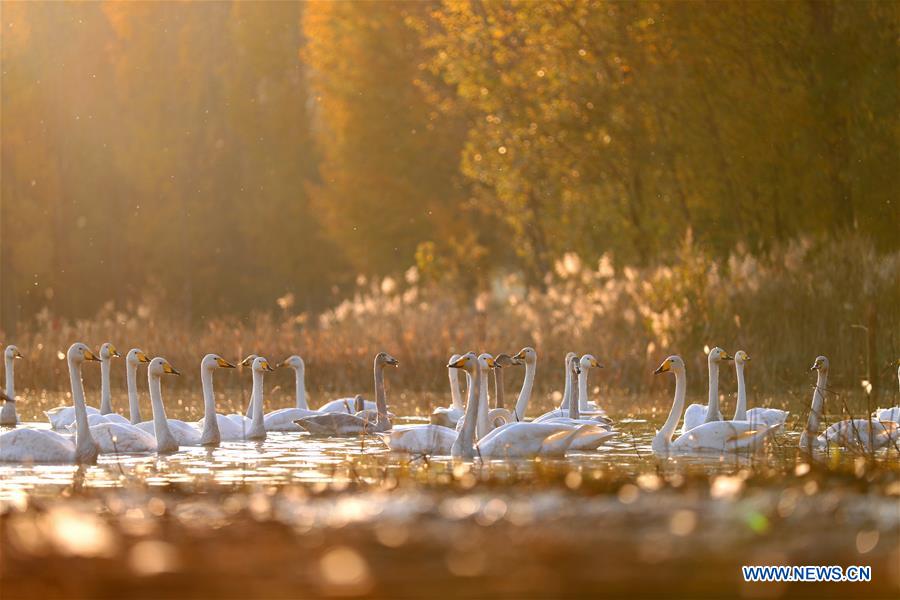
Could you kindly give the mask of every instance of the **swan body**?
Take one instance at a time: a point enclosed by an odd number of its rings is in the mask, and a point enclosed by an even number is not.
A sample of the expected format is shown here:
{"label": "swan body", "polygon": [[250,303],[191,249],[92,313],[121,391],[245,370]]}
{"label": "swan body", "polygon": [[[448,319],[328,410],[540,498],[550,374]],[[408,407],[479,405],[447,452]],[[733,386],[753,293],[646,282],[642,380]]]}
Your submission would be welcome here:
{"label": "swan body", "polygon": [[398,428],[394,428],[389,432],[381,434],[387,446],[394,452],[400,452],[419,455],[450,455],[454,443],[458,435],[456,430],[441,425],[427,424]]}
{"label": "swan body", "polygon": [[81,369],[84,361],[99,361],[98,357],[83,343],[76,342],[68,349],[67,356],[72,394],[76,416],[77,428],[74,439],[50,430],[18,429],[0,434],[0,462],[31,463],[96,463],[98,449],[91,435],[84,403],[84,392]]}
{"label": "swan body", "polygon": [[298,419],[318,414],[317,411],[309,409],[306,395],[305,382],[305,363],[299,355],[292,355],[280,363],[276,367],[289,367],[295,371],[295,407],[277,409],[266,414],[264,418],[264,426],[267,431],[304,431],[293,422]]}
{"label": "swan body", "polygon": [[[346,397],[333,400],[328,402],[315,411],[321,413],[336,413],[355,414],[355,398],[351,397]],[[364,410],[377,411],[377,403],[369,400],[364,400]]]}
{"label": "swan body", "polygon": [[[381,352],[376,355],[374,362],[374,374],[376,401],[376,413],[374,421],[366,410],[353,414],[338,412],[324,413],[298,419],[294,422],[312,435],[325,436],[348,437],[370,433],[384,432],[391,428],[391,422],[388,415],[384,385],[384,366],[391,366],[395,367],[399,365],[398,360],[385,352]],[[356,409],[357,399],[353,399],[352,407]]]}
{"label": "swan body", "polygon": [[[900,423],[900,406],[896,406],[884,409],[878,408],[872,415],[880,421],[887,421],[896,423]],[[898,369],[898,385],[900,385],[900,360],[897,361]]]}
{"label": "swan body", "polygon": [[675,397],[672,408],[665,423],[652,440],[652,449],[657,455],[688,454],[725,454],[743,452],[755,453],[765,449],[772,430],[763,424],[753,425],[745,421],[714,421],[702,423],[683,434],[673,441],[672,436],[684,409],[686,382],[686,374],[683,360],[678,356],[673,355],[666,359],[654,373],[673,372],[676,382]]}
{"label": "swan body", "polygon": [[[66,430],[69,426],[75,422],[76,411],[74,407],[70,406],[68,407],[57,407],[44,412],[47,417],[53,429],[59,429]],[[99,410],[93,407],[86,406],[86,415],[100,415]]]}
{"label": "swan body", "polygon": [[827,388],[829,362],[826,356],[818,356],[810,370],[817,371],[817,381],[814,391],[812,404],[806,428],[801,434],[799,447],[808,451],[828,449],[829,444],[856,451],[871,452],[897,443],[900,438],[900,429],[894,422],[871,419],[848,419],[832,424],[822,434],[818,434],[820,422],[824,414],[825,392]]}
{"label": "swan body", "polygon": [[18,418],[15,403],[16,399],[14,379],[14,363],[16,359],[23,359],[22,355],[15,345],[8,345],[4,352],[5,374],[5,395],[0,413],[0,426],[16,426],[18,422]]}
{"label": "swan body", "polygon": [[878,409],[872,414],[876,419],[883,422],[889,422],[900,423],[900,406],[896,406],[890,408],[882,409]]}
{"label": "swan body", "polygon": [[[591,425],[582,425],[573,428],[564,425],[548,423],[537,424],[533,423],[511,423],[493,431],[487,436],[476,443],[476,453],[483,459],[528,458],[539,456],[550,457],[562,457],[569,449],[593,449],[615,434]],[[581,442],[575,447],[575,442]]]}
{"label": "swan body", "polygon": [[[434,410],[431,415],[431,423],[437,425],[441,425],[452,429],[457,427],[458,422],[463,416],[465,412],[460,389],[457,369],[448,368],[448,375],[450,383],[451,397],[451,404],[446,407],[439,407]],[[455,362],[461,357],[459,354],[453,354],[449,360],[450,365]]]}
{"label": "swan body", "polygon": [[539,423],[567,423],[573,425],[581,425],[586,424],[597,425],[607,428],[612,421],[604,413],[600,414],[593,412],[586,414],[581,413],[581,404],[579,399],[587,397],[588,393],[587,378],[590,368],[602,368],[601,364],[591,355],[587,354],[579,359],[573,354],[569,364],[571,372],[569,379],[574,379],[573,374],[577,379],[577,385],[569,385],[568,397],[563,399],[569,401],[564,408],[556,409],[542,415],[532,422]]}
{"label": "swan body", "polygon": [[722,360],[733,360],[727,353],[719,347],[715,347],[708,353],[708,364],[709,384],[708,405],[694,404],[689,405],[684,413],[684,420],[682,428],[683,433],[705,422],[719,421],[723,420],[719,407],[718,381],[719,365]]}
{"label": "swan body", "polygon": [[736,371],[737,387],[737,402],[733,421],[747,421],[753,424],[761,423],[767,426],[782,429],[789,412],[780,409],[757,407],[747,410],[746,388],[744,374],[745,366],[751,359],[745,351],[739,350],[733,356]]}
{"label": "swan body", "polygon": [[[129,424],[131,423],[124,417],[114,413],[106,415],[102,415],[98,413],[93,413],[88,415],[88,422],[91,427],[106,423]],[[76,429],[76,423],[72,422],[69,426],[62,428],[70,433],[74,433]]]}

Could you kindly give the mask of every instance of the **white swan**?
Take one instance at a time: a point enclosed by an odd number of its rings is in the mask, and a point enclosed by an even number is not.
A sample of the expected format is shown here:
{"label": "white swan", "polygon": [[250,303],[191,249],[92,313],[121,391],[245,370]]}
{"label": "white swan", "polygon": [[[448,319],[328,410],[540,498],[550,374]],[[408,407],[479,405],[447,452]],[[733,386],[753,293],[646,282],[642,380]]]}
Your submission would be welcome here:
{"label": "white swan", "polygon": [[718,381],[719,377],[719,365],[722,360],[733,360],[727,353],[719,347],[715,347],[708,353],[708,373],[709,377],[708,398],[708,405],[696,404],[690,404],[684,414],[684,421],[681,431],[683,433],[703,423],[723,420],[719,407]]}
{"label": "white swan", "polygon": [[746,388],[744,376],[744,367],[751,359],[745,351],[739,350],[734,355],[737,383],[737,402],[733,421],[747,421],[752,424],[762,423],[770,427],[783,428],[784,424],[789,412],[780,409],[757,407],[747,410]]}
{"label": "white swan", "polygon": [[[313,435],[345,437],[386,431],[391,428],[391,422],[388,415],[383,372],[385,366],[397,367],[399,363],[396,358],[384,352],[379,352],[374,359],[374,373],[376,404],[376,414],[374,421],[366,409],[356,414],[349,414],[341,412],[332,412],[304,417],[294,421],[301,427]],[[354,398],[353,404],[355,409],[356,402]]]}
{"label": "white swan", "polygon": [[745,421],[713,421],[700,424],[683,434],[673,441],[672,436],[677,426],[684,408],[686,384],[686,374],[683,360],[678,356],[674,355],[669,357],[656,369],[655,374],[670,372],[674,374],[676,382],[674,402],[665,424],[656,434],[651,445],[655,454],[665,456],[673,454],[724,454],[740,452],[755,452],[763,450],[766,446],[771,430],[763,424],[753,426]]}
{"label": "white swan", "polygon": [[252,418],[248,418],[240,414],[221,415],[217,413],[216,417],[222,441],[264,441],[267,437],[264,420],[263,406],[264,400],[264,373],[274,371],[266,358],[257,356],[251,363],[253,382],[250,407]]}
{"label": "white swan", "polygon": [[[63,430],[74,429],[77,424],[76,413],[77,412],[74,406],[68,406],[66,407],[56,407],[44,412],[53,429],[59,429]],[[94,415],[101,415],[98,409],[85,405],[85,414],[86,412],[85,424],[89,425],[88,417]],[[92,353],[90,354],[96,358],[88,360],[102,360],[96,355]],[[9,368],[7,365],[7,373],[9,373]]]}
{"label": "white swan", "polygon": [[[98,414],[89,414],[89,424],[92,426],[104,423],[116,423],[129,425],[130,421],[123,416],[112,412],[111,403],[110,368],[111,358],[120,356],[112,343],[107,342],[102,344],[99,351],[101,375],[101,402]],[[95,436],[102,453],[106,452],[101,436]],[[74,433],[75,426],[74,420],[63,428]]]}
{"label": "white swan", "polygon": [[296,407],[278,409],[266,414],[264,418],[264,423],[266,431],[305,431],[293,422],[300,418],[320,414],[316,411],[309,409],[306,396],[305,379],[305,363],[299,355],[292,355],[280,363],[275,367],[289,367],[295,371],[295,395]]}
{"label": "white swan", "polygon": [[[587,396],[586,380],[584,391],[581,390],[580,385],[575,384],[576,378],[581,371],[586,371],[591,368],[602,368],[592,355],[587,354],[579,359],[576,354],[571,352],[566,355],[567,369],[563,398],[563,402],[559,408],[547,412],[534,419],[532,422],[538,423],[570,418],[570,408],[574,402],[579,407],[575,418],[594,421],[600,424],[608,424],[612,422],[602,409],[597,409],[597,405],[592,402],[583,402],[582,395]],[[591,410],[585,412],[581,411],[584,404]]]}
{"label": "white swan", "polygon": [[49,430],[22,428],[0,434],[0,462],[33,463],[96,463],[98,449],[91,436],[85,405],[81,369],[84,361],[100,361],[86,345],[81,343],[75,343],[68,349],[67,357],[74,408],[78,425],[74,439]]}
{"label": "white swan", "polygon": [[231,369],[237,368],[217,354],[207,354],[201,361],[200,367],[202,392],[204,404],[204,417],[199,420],[196,425],[201,431],[197,445],[209,447],[218,446],[223,438],[220,426],[220,418],[224,420],[223,428],[227,430],[227,440],[242,439],[242,431],[230,420],[216,413],[216,405],[213,384],[213,374],[215,370],[220,368]]}
{"label": "white swan", "polygon": [[818,356],[810,370],[818,371],[811,409],[806,428],[800,435],[799,448],[809,451],[826,449],[830,444],[857,451],[870,452],[895,443],[900,435],[897,424],[893,422],[883,422],[873,419],[846,419],[833,424],[822,433],[818,434],[819,425],[824,413],[825,393],[827,389],[829,362],[825,356]]}
{"label": "white swan", "polygon": [[0,426],[16,426],[18,422],[15,403],[16,399],[14,377],[14,363],[15,359],[23,359],[22,355],[15,345],[8,345],[4,351],[5,373],[6,382],[5,389],[6,396],[0,409]]}
{"label": "white swan", "polygon": [[[896,423],[900,423],[900,406],[893,406],[893,407],[882,409],[883,408],[876,409],[873,414],[874,417],[881,421],[887,421]],[[900,385],[900,360],[897,361],[898,371],[897,373],[898,377],[898,385]]]}
{"label": "white swan", "polygon": [[572,386],[568,408],[551,411],[532,422],[543,422],[577,424],[596,424],[608,429],[611,421],[607,417],[589,413],[583,416],[580,411],[580,405],[578,398],[588,397],[588,375],[590,369],[599,369],[603,367],[593,355],[587,354],[578,359],[572,361],[573,374],[577,379],[577,386]]}
{"label": "white swan", "polygon": [[[465,410],[462,399],[458,376],[458,370],[453,368],[448,368],[448,375],[450,384],[451,398],[451,404],[446,407],[438,407],[432,413],[430,419],[432,424],[439,425],[453,429],[455,429],[460,419],[464,414]],[[451,364],[459,359],[462,355],[454,354],[448,359]]]}
{"label": "white swan", "polygon": [[161,392],[161,378],[163,374],[181,375],[167,360],[161,357],[156,357],[148,364],[148,382],[153,416],[153,420],[139,423],[135,427],[153,435],[156,440],[156,452],[161,453],[169,453],[177,451],[179,446],[195,446],[200,445],[201,432],[194,426],[181,420],[167,418]]}
{"label": "white swan", "polygon": [[150,363],[149,357],[139,348],[132,348],[126,355],[126,385],[129,404],[129,415],[131,424],[137,424],[142,422],[136,380],[138,366],[142,363]]}

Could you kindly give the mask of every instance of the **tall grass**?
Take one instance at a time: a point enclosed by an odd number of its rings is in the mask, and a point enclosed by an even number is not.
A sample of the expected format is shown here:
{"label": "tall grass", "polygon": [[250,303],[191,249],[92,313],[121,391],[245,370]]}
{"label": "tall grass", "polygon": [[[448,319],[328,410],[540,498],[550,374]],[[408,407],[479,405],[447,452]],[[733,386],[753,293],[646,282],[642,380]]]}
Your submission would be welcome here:
{"label": "tall grass", "polygon": [[[171,315],[160,301],[125,308],[104,304],[93,319],[67,321],[43,311],[15,341],[27,358],[17,369],[18,388],[67,389],[68,381],[61,354],[74,339],[96,346],[109,339],[123,351],[137,345],[152,355],[163,355],[184,372],[184,385],[199,386],[196,367],[204,354],[216,351],[232,361],[254,351],[277,361],[296,352],[306,359],[308,387],[314,391],[339,393],[371,389],[371,359],[378,350],[388,350],[401,360],[401,368],[389,376],[390,384],[412,390],[445,389],[447,356],[470,349],[513,352],[529,344],[539,352],[538,385],[543,392],[561,386],[563,355],[569,350],[594,353],[607,367],[592,379],[605,388],[630,393],[670,384],[650,374],[666,355],[679,352],[686,361],[692,388],[706,386],[704,346],[720,345],[731,352],[744,348],[754,360],[748,374],[750,390],[766,393],[808,389],[812,379],[807,370],[818,354],[830,356],[832,388],[858,389],[867,372],[866,325],[877,314],[877,381],[887,390],[895,389],[894,371],[887,365],[900,354],[900,254],[877,254],[869,242],[853,237],[835,241],[797,240],[759,256],[737,247],[726,260],[712,260],[688,238],[674,249],[668,266],[616,268],[608,255],[591,266],[572,253],[561,258],[540,289],[527,287],[517,274],[495,279],[486,291],[464,301],[446,284],[423,282],[414,266],[402,278],[358,279],[354,295],[320,315],[295,314],[291,295],[279,299],[272,311],[245,318],[212,317],[192,326]],[[114,386],[123,382],[124,367],[114,368]],[[92,383],[97,376],[91,368],[85,378]]]}

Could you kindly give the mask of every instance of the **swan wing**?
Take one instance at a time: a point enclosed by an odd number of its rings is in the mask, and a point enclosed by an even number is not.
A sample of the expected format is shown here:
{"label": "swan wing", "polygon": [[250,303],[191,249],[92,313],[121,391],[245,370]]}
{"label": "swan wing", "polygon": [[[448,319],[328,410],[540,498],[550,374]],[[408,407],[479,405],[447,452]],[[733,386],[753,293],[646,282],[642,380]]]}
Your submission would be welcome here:
{"label": "swan wing", "polygon": [[91,434],[102,454],[131,453],[144,453],[155,452],[157,448],[156,440],[154,436],[135,426],[106,422],[91,426]]}
{"label": "swan wing", "polygon": [[286,408],[270,412],[264,418],[264,426],[267,431],[304,431],[300,426],[294,423],[294,421],[301,418],[313,416],[319,414],[317,411],[295,408]]}
{"label": "swan wing", "polygon": [[684,419],[681,431],[684,433],[704,423],[705,421],[708,406],[695,403],[688,406],[684,414]]}
{"label": "swan wing", "polygon": [[773,430],[762,424],[753,425],[745,421],[714,421],[699,425],[683,434],[672,443],[670,448],[672,452],[691,453],[728,453],[744,451],[758,451],[764,449],[766,443]]}
{"label": "swan wing", "polygon": [[[75,410],[72,405],[67,407],[57,407],[44,412],[53,429],[64,429],[69,425],[73,423],[75,419]],[[99,415],[99,410],[90,406],[86,406],[86,411],[89,417],[94,414]]]}
{"label": "swan wing", "polygon": [[427,425],[417,425],[393,429],[387,437],[386,442],[392,452],[402,452],[412,454],[435,455],[449,455],[453,444],[457,437],[457,433],[453,430],[439,425],[429,424]]}
{"label": "swan wing", "polygon": [[72,440],[52,431],[21,428],[0,434],[0,462],[27,463],[70,463],[75,461],[75,446]]}

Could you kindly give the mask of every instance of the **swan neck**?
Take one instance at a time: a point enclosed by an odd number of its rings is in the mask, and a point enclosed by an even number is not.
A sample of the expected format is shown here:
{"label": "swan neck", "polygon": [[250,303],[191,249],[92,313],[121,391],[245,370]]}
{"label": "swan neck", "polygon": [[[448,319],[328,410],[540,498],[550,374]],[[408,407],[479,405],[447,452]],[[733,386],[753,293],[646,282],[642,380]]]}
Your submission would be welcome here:
{"label": "swan neck", "polygon": [[818,372],[816,385],[807,426],[805,433],[813,435],[818,434],[820,424],[824,411],[825,396],[824,395],[827,388],[827,374],[822,372]]}
{"label": "swan neck", "polygon": [[136,382],[137,372],[137,364],[126,362],[126,382],[129,405],[130,420],[132,424],[136,424],[142,422]]}
{"label": "swan neck", "polygon": [[582,408],[582,402],[586,403],[586,399],[588,396],[588,388],[587,384],[588,380],[588,369],[584,367],[578,376],[578,401],[573,400],[571,404],[570,417],[576,419],[580,418],[580,412]]}
{"label": "swan neck", "polygon": [[654,447],[660,446],[667,447],[671,442],[672,436],[681,418],[684,407],[686,387],[686,372],[682,369],[673,369],[676,383],[675,388],[675,394],[673,404],[667,419],[662,428],[658,431],[654,440]]}
{"label": "swan neck", "polygon": [[469,384],[468,389],[464,423],[452,447],[452,456],[461,458],[470,459],[474,457],[474,443],[478,405],[478,399],[480,395],[480,384],[476,365],[476,375],[468,377]]}
{"label": "swan neck", "polygon": [[374,368],[374,376],[376,403],[376,426],[382,426],[387,420],[387,408],[386,395],[384,381],[384,368],[380,365],[376,364]]}
{"label": "swan neck", "polygon": [[536,362],[526,362],[526,372],[524,381],[517,400],[514,413],[514,417],[516,421],[523,421],[531,395],[535,377],[536,366]]}
{"label": "swan neck", "polygon": [[295,375],[295,386],[296,392],[295,396],[296,400],[296,408],[305,410],[309,410],[305,386],[305,367],[296,368]]}
{"label": "swan neck", "polygon": [[110,380],[110,375],[111,359],[101,360],[100,368],[101,374],[101,394],[100,413],[104,415],[112,413],[111,403]]}
{"label": "swan neck", "polygon": [[252,415],[250,429],[251,433],[258,433],[264,430],[263,403],[263,394],[264,390],[263,381],[263,372],[254,370],[252,375],[253,387],[251,405],[251,411]]}
{"label": "swan neck", "polygon": [[480,439],[489,433],[491,429],[489,417],[488,396],[488,382],[487,373],[482,367],[478,376],[479,382],[478,410],[477,413],[476,438]]}
{"label": "swan neck", "polygon": [[736,362],[735,366],[736,370],[737,386],[737,402],[734,420],[745,421],[747,418],[747,404],[744,374],[744,364]]}
{"label": "swan neck", "polygon": [[220,441],[220,434],[217,421],[212,369],[208,369],[201,367],[201,383],[204,402],[204,425],[201,437],[201,445],[217,445]]}
{"label": "swan neck", "polygon": [[451,403],[453,408],[460,411],[464,411],[464,406],[460,389],[458,369],[452,368],[448,368],[448,376],[450,384],[451,396]]}
{"label": "swan neck", "polygon": [[505,408],[504,387],[504,380],[502,368],[494,368],[494,379],[496,408]]}
{"label": "swan neck", "polygon": [[81,365],[69,360],[68,364],[70,377],[70,382],[75,412],[76,429],[75,438],[75,454],[76,462],[93,462],[96,458],[98,451],[90,431],[85,402]]}
{"label": "swan neck", "polygon": [[8,397],[13,400],[15,399],[14,365],[14,358],[9,356],[5,356],[5,392]]}
{"label": "swan neck", "polygon": [[572,396],[572,369],[571,358],[566,360],[565,373],[565,381],[562,401],[559,408],[569,409]]}
{"label": "swan neck", "polygon": [[158,450],[164,451],[164,448],[174,443],[174,438],[169,428],[161,392],[161,376],[148,373],[148,384],[150,395],[153,418],[155,436],[157,440]]}
{"label": "swan neck", "polygon": [[717,362],[709,362],[708,366],[709,378],[709,383],[708,406],[705,422],[708,422],[720,420],[719,415],[719,397],[718,390],[719,368]]}

